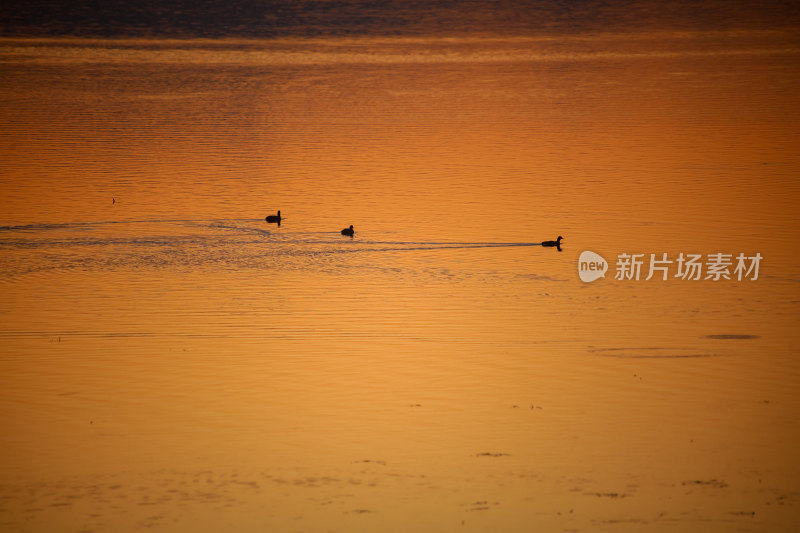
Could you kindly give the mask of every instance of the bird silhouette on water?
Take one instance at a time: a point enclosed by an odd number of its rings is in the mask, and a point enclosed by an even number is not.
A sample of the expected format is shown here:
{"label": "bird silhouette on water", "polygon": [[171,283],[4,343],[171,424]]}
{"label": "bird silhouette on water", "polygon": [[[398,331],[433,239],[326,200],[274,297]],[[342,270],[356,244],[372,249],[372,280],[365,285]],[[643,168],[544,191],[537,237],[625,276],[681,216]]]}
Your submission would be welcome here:
{"label": "bird silhouette on water", "polygon": [[342,229],[341,232],[342,235],[346,235],[352,237],[354,236],[354,229],[353,225],[350,225],[349,228]]}
{"label": "bird silhouette on water", "polygon": [[556,247],[559,252],[563,251],[562,250],[561,246],[561,242],[563,238],[562,236],[558,236],[557,240],[553,241],[552,240],[546,241],[541,242],[541,246],[546,247]]}
{"label": "bird silhouette on water", "polygon": [[266,222],[269,223],[277,223],[279,227],[282,219],[280,210],[278,210],[276,215],[269,215],[265,217]]}

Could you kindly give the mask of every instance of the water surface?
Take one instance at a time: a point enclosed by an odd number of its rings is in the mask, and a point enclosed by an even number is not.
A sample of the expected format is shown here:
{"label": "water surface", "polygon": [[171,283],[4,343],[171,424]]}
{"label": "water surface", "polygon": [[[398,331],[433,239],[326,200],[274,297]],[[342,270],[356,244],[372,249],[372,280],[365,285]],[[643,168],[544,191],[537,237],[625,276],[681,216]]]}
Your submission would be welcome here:
{"label": "water surface", "polygon": [[[7,531],[171,531],[358,530],[791,531],[798,527],[798,280],[798,43],[794,33],[781,30],[700,30],[525,36],[362,35],[213,40],[22,38],[0,40],[0,187],[0,421],[0,520]],[[608,278],[584,285],[577,276],[577,255],[588,248],[613,261],[619,253],[759,253],[764,257],[758,281],[622,281]],[[566,237],[562,252],[538,245],[559,235]],[[280,227],[263,219],[280,208],[284,219]],[[351,240],[338,232],[352,223],[357,233]]]}

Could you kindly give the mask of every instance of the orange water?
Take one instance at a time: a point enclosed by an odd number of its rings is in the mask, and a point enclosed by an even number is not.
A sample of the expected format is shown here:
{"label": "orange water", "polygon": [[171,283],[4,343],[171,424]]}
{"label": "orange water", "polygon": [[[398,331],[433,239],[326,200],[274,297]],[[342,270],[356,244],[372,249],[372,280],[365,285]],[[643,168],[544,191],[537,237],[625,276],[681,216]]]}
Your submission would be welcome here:
{"label": "orange water", "polygon": [[[429,530],[794,531],[798,526],[798,332],[798,110],[800,47],[793,33],[743,31],[516,38],[341,38],[250,41],[0,40],[0,154],[0,421],[0,524],[7,531]],[[615,262],[620,253],[762,254],[758,280],[615,280]],[[606,278],[587,285],[578,279],[578,254],[595,250],[612,264]],[[563,234],[563,252],[537,245]],[[262,219],[280,209],[284,218],[280,228]],[[338,233],[353,223],[353,240]]]}

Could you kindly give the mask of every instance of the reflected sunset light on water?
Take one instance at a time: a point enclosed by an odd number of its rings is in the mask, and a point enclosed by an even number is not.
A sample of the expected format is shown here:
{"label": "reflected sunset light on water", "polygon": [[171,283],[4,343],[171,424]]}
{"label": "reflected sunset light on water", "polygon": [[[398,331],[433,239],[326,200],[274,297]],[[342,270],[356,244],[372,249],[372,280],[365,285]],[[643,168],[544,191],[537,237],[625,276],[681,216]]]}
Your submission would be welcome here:
{"label": "reflected sunset light on water", "polygon": [[[182,11],[111,3],[94,11],[54,10],[50,19],[15,1],[0,10],[0,422],[0,528],[4,531],[794,531],[798,526],[798,416],[799,149],[800,46],[796,8],[774,5],[758,8],[703,1],[672,11],[657,4],[532,2],[527,7],[449,4],[298,3],[185,6]],[[578,259],[587,250],[608,263],[604,278],[581,282]],[[730,279],[706,279],[712,254],[731,254]],[[678,277],[678,257],[702,256],[701,280]],[[642,254],[641,279],[618,275],[622,255]],[[737,255],[761,257],[757,278],[735,272]],[[668,271],[648,278],[652,253]],[[264,220],[281,210],[281,225]],[[541,245],[561,235],[560,247]]]}

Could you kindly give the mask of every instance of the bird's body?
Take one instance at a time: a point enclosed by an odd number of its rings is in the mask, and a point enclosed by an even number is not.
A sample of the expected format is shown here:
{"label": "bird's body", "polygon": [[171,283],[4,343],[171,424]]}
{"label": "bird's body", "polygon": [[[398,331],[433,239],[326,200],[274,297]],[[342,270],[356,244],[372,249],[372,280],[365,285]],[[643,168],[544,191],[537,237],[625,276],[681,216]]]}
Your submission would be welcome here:
{"label": "bird's body", "polygon": [[564,237],[560,236],[555,241],[549,240],[551,241],[543,241],[540,246],[547,247],[556,247],[560,246],[562,238]]}
{"label": "bird's body", "polygon": [[281,215],[280,210],[279,212],[278,210],[277,215],[269,215],[265,218],[266,222],[271,223],[276,223],[280,224],[282,218]]}
{"label": "bird's body", "polygon": [[350,225],[349,228],[342,229],[341,231],[341,235],[354,236],[354,229],[353,225]]}

